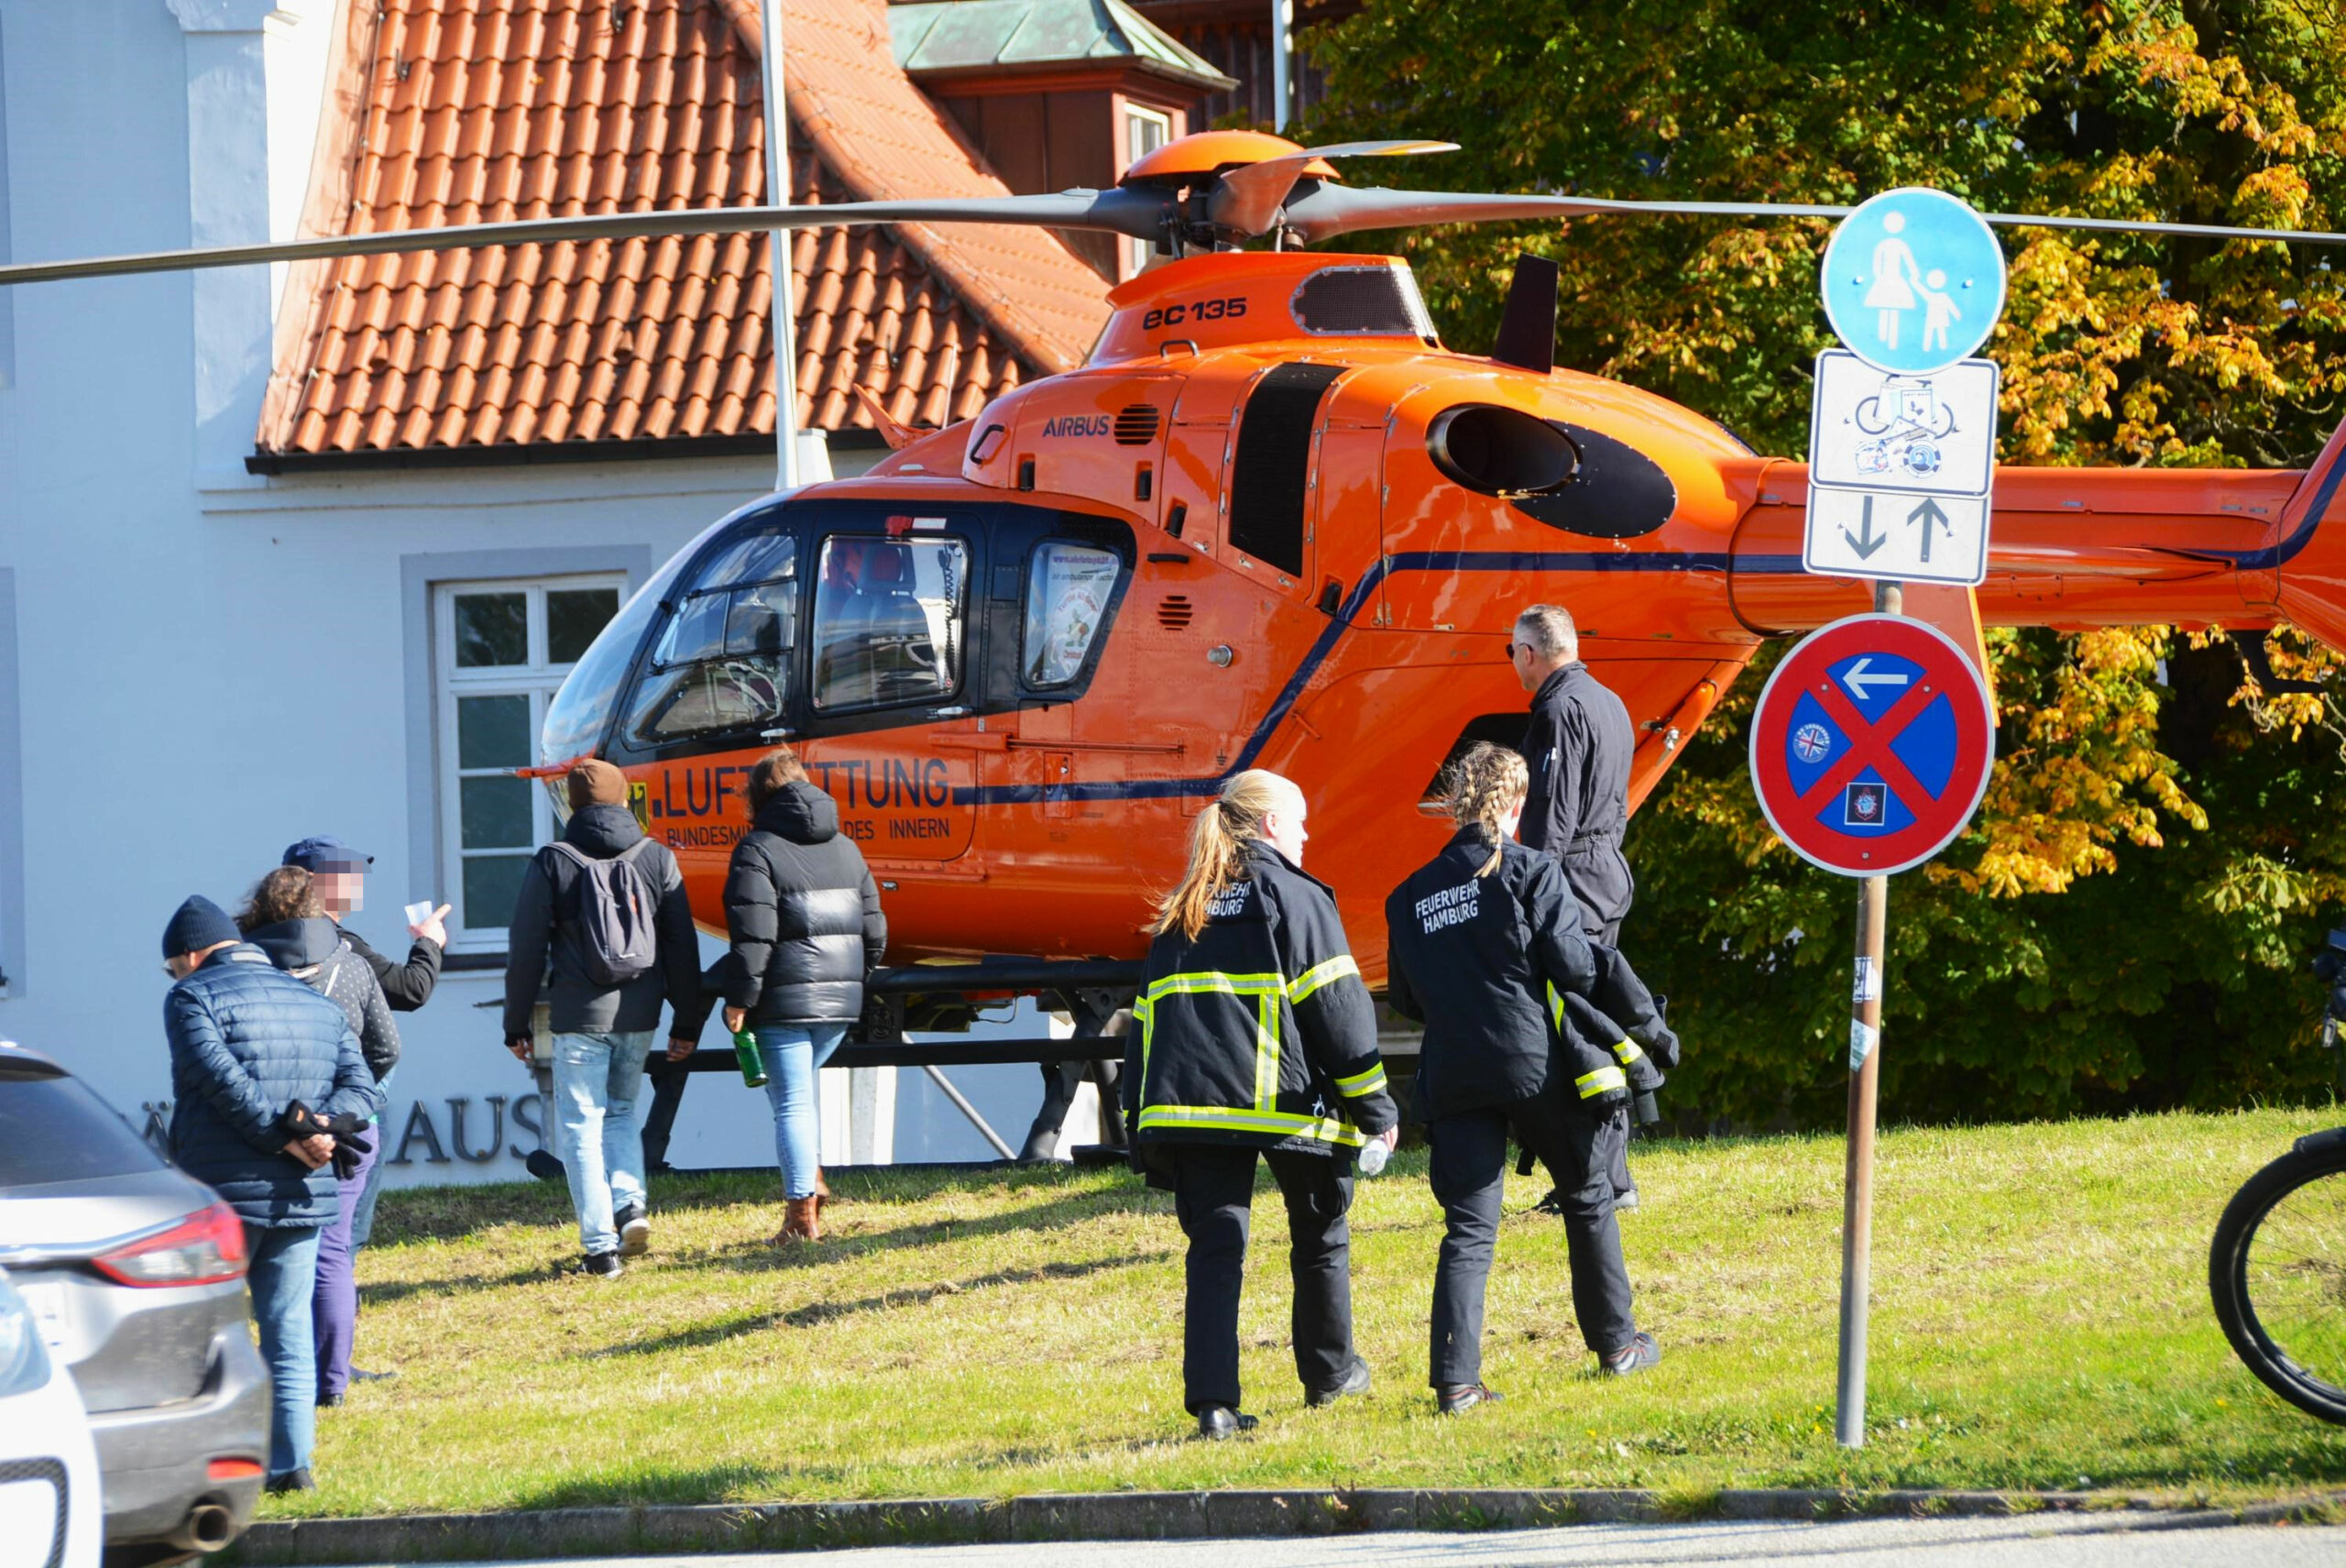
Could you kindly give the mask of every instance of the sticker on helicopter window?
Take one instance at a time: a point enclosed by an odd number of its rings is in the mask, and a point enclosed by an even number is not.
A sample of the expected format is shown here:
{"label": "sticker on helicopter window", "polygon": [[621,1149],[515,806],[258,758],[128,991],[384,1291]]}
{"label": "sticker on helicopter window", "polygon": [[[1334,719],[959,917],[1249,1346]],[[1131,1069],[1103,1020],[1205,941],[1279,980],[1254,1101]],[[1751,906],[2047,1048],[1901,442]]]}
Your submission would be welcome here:
{"label": "sticker on helicopter window", "polygon": [[1030,566],[1024,641],[1024,675],[1028,687],[1042,688],[1066,685],[1077,679],[1104,617],[1120,567],[1120,558],[1112,551],[1061,542],[1047,542],[1035,549]]}

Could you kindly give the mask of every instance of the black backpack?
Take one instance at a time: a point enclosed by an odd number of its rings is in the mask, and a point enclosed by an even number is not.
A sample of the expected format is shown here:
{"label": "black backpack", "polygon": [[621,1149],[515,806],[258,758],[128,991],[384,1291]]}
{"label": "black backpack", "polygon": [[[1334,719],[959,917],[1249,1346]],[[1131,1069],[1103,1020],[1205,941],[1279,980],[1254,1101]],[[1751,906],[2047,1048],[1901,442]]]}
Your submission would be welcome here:
{"label": "black backpack", "polygon": [[579,871],[577,934],[582,960],[587,978],[601,988],[620,986],[652,970],[656,953],[655,918],[659,897],[636,859],[653,841],[643,838],[611,859],[597,859],[561,840],[547,847],[574,860]]}

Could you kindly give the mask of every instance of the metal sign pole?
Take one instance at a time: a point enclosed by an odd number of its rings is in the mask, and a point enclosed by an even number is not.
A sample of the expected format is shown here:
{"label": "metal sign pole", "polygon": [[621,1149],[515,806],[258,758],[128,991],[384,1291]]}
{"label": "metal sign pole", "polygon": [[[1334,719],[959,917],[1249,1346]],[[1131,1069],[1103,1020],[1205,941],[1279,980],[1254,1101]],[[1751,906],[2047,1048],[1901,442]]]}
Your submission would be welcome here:
{"label": "metal sign pole", "polygon": [[[1888,876],[1879,874],[1859,879],[1850,1050],[1853,1058],[1848,1096],[1836,1437],[1839,1446],[1853,1449],[1864,1446],[1873,1168],[1879,1082]],[[1902,588],[1899,583],[1886,580],[1876,583],[1875,609],[1881,614],[1902,614]]]}
{"label": "metal sign pole", "polygon": [[[792,244],[789,231],[777,228],[770,236],[770,268],[773,282],[771,305],[778,489],[795,488],[798,481],[797,425]],[[792,194],[787,155],[787,122],[784,75],[782,0],[760,0],[767,199],[770,206],[788,206]]]}

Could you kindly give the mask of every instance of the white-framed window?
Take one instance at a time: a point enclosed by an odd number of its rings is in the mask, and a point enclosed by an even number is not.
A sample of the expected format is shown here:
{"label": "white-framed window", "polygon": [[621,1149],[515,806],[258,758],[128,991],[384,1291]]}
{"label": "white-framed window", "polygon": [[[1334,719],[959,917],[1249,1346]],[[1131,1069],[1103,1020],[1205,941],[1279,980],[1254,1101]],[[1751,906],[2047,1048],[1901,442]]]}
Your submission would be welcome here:
{"label": "white-framed window", "polygon": [[[1124,106],[1124,134],[1126,168],[1166,144],[1172,137],[1172,121],[1170,114],[1127,102]],[[1124,240],[1125,254],[1124,276],[1131,279],[1146,269],[1154,255],[1152,241],[1128,237]]]}
{"label": "white-framed window", "polygon": [[484,952],[500,948],[528,860],[554,835],[550,793],[512,770],[532,765],[545,708],[572,666],[620,607],[628,587],[622,573],[571,576],[444,583],[435,586],[433,606],[442,897],[454,907],[447,922],[452,948]]}

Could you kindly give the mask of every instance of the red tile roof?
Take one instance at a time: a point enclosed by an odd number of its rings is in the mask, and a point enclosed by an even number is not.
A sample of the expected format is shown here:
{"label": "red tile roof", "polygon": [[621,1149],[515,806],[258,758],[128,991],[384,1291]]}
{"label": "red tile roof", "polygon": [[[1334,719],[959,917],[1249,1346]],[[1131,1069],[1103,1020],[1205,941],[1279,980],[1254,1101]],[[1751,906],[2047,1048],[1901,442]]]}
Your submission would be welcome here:
{"label": "red tile roof", "polygon": [[[769,242],[764,234],[510,247],[300,264],[290,273],[258,444],[269,454],[382,453],[757,434],[773,431]],[[374,0],[354,5],[305,226],[315,232],[363,232],[577,214],[761,203],[763,198],[763,124],[756,0]],[[911,225],[799,231],[793,246],[800,424],[837,430],[871,424],[850,388],[860,380],[902,422],[935,424],[970,415],[998,390],[1080,362],[1107,313],[1097,274],[1041,230]],[[956,127],[893,64],[882,0],[788,0],[784,24],[795,202],[1007,193]]]}

